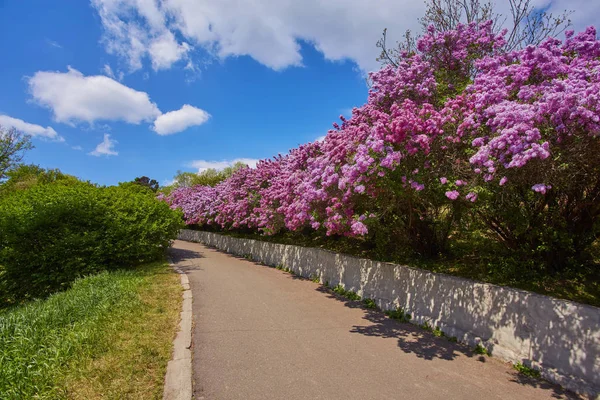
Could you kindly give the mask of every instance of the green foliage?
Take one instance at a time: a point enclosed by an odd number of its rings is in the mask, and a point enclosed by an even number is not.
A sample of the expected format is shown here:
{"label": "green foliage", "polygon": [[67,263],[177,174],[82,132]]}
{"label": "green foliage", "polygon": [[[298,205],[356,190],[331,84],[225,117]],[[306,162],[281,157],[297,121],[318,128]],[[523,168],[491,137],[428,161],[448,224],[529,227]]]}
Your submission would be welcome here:
{"label": "green foliage", "polygon": [[533,378],[540,378],[541,376],[541,372],[533,368],[527,366],[521,363],[517,363],[513,365],[513,368],[519,372],[520,374]]}
{"label": "green foliage", "polygon": [[[444,337],[446,336],[444,332],[442,331],[440,327],[436,326],[435,327],[430,324],[430,323],[426,321],[422,324],[419,326],[423,329],[427,331],[432,333],[435,337]],[[450,341],[456,341],[455,337],[452,338],[455,339]]]}
{"label": "green foliage", "polygon": [[246,166],[247,165],[241,162],[236,162],[233,166],[227,167],[222,170],[218,170],[210,168],[198,173],[178,171],[173,180],[172,184],[161,189],[161,192],[168,194],[173,190],[180,187],[191,187],[199,185],[206,186],[215,186],[231,176],[237,170]]}
{"label": "green foliage", "polygon": [[356,301],[361,299],[361,297],[353,291],[345,290],[344,287],[338,284],[335,288],[332,289],[335,293],[352,301]]}
{"label": "green foliage", "polygon": [[481,345],[482,344],[477,344],[473,350],[474,353],[480,355],[492,356],[488,349]]}
{"label": "green foliage", "polygon": [[59,182],[66,185],[73,183],[80,182],[76,177],[62,173],[59,169],[44,169],[36,165],[27,165],[23,164],[15,167],[6,172],[6,179],[0,186],[0,198],[16,191],[25,190],[39,184],[47,184],[55,182]]}
{"label": "green foliage", "polygon": [[320,277],[317,275],[315,275],[311,277],[311,281],[315,283],[320,283]]}
{"label": "green foliage", "polygon": [[6,129],[0,125],[0,182],[6,178],[6,172],[19,165],[23,158],[25,152],[32,149],[34,147],[31,143],[30,137],[19,132],[13,128]]}
{"label": "green foliage", "polygon": [[376,309],[378,308],[374,300],[370,298],[364,298],[363,301],[364,307],[368,309]]}
{"label": "green foliage", "polygon": [[133,182],[135,184],[149,188],[153,192],[157,192],[159,185],[158,181],[151,179],[146,176],[141,176],[143,177],[136,177]]}
{"label": "green foliage", "polygon": [[396,310],[387,310],[386,309],[385,314],[392,319],[398,320],[401,322],[409,322],[412,318],[410,314],[406,312],[401,308],[397,308]]}
{"label": "green foliage", "polygon": [[113,187],[103,188],[81,182],[73,182],[69,180],[67,185],[60,181],[49,184],[35,185],[28,189],[14,192],[0,200],[0,303],[10,304],[30,298],[45,296],[55,291],[65,289],[77,278],[103,270],[155,260],[161,256],[182,225],[180,213],[172,210],[165,204],[146,194],[127,187]]}

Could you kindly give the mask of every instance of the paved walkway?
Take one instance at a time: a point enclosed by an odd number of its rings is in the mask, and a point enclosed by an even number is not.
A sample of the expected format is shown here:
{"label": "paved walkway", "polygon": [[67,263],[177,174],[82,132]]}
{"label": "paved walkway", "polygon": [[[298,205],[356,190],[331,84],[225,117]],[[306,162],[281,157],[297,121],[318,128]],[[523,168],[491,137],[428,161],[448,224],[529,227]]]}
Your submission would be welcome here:
{"label": "paved walkway", "polygon": [[413,326],[387,319],[382,313],[363,309],[358,303],[345,301],[327,292],[318,284],[192,243],[176,241],[172,250],[173,261],[188,274],[193,294],[194,329],[193,336],[194,399],[224,400],[229,399],[344,399],[537,399],[570,398],[555,386],[542,382],[523,378],[497,359],[474,355],[466,348],[434,336]]}

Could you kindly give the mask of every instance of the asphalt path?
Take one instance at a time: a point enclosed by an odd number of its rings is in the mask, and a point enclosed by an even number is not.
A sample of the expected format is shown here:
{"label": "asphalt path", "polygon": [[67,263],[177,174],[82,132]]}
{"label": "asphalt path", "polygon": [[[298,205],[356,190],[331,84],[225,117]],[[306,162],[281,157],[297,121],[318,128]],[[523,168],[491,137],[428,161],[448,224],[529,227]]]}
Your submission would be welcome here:
{"label": "asphalt path", "polygon": [[194,399],[228,400],[233,399],[344,399],[550,399],[575,397],[554,385],[520,375],[507,364],[495,358],[473,354],[469,348],[435,336],[415,326],[389,319],[382,312],[364,309],[359,302],[352,302],[338,297],[318,284],[275,269],[217,251],[196,243],[176,241],[171,251],[172,260],[188,274],[193,295],[193,329],[192,346]]}

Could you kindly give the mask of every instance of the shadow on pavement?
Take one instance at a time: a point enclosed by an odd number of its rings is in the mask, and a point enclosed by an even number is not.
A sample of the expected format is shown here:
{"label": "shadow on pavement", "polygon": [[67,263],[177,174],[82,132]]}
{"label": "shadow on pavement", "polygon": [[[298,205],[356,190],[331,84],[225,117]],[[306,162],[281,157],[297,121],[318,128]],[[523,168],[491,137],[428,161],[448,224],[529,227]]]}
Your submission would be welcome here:
{"label": "shadow on pavement", "polygon": [[200,258],[205,258],[201,252],[196,251],[187,249],[175,248],[171,247],[168,253],[174,263],[178,263],[181,270],[185,272],[192,270],[198,270],[201,268],[195,264],[194,260]]}
{"label": "shadow on pavement", "polygon": [[[486,362],[487,358],[473,353],[472,349],[464,345],[451,342],[442,337],[437,337],[419,327],[409,323],[404,323],[391,319],[379,310],[366,309],[360,301],[351,301],[340,296],[323,286],[319,286],[316,290],[327,295],[328,297],[344,303],[345,307],[362,309],[364,313],[364,318],[371,323],[362,326],[354,325],[350,332],[373,337],[394,338],[398,341],[397,345],[403,352],[413,354],[417,357],[427,360],[432,360],[437,358],[450,361],[462,356],[471,358],[475,357],[479,362]],[[511,381],[523,385],[552,391],[552,397],[562,399],[580,399],[583,398],[556,385],[540,379],[530,378],[511,370]]]}

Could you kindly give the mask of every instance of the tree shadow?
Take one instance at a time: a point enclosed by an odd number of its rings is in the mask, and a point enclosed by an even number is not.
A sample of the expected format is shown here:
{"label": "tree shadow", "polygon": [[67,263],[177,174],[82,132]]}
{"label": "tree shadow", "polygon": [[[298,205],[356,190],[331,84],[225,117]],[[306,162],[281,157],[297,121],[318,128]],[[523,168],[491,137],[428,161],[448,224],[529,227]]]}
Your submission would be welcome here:
{"label": "tree shadow", "polygon": [[[439,337],[428,331],[411,323],[398,321],[387,316],[380,310],[366,308],[362,302],[349,300],[341,296],[324,286],[319,286],[316,290],[325,294],[330,298],[343,303],[347,308],[362,309],[364,313],[364,318],[371,324],[359,325],[354,325],[349,332],[372,337],[388,338],[396,339],[398,348],[408,354],[413,354],[417,357],[427,360],[441,359],[451,361],[461,356],[475,359],[480,362],[487,362],[487,356],[475,354],[473,350],[466,345],[450,341],[448,337]],[[510,381],[522,385],[551,391],[552,398],[569,399],[581,399],[584,398],[559,386],[539,378],[531,378],[514,371],[510,371],[511,377]]]}
{"label": "tree shadow", "polygon": [[181,270],[185,272],[200,269],[198,265],[194,261],[200,258],[205,258],[201,252],[193,250],[187,249],[175,248],[171,247],[168,252],[171,259],[174,263],[179,264],[178,266]]}
{"label": "tree shadow", "polygon": [[524,386],[529,386],[534,388],[538,388],[546,390],[552,390],[552,398],[563,399],[584,399],[584,397],[580,396],[561,387],[557,385],[539,378],[534,378],[526,376],[515,371],[512,376],[510,381]]}
{"label": "tree shadow", "polygon": [[[412,314],[414,322],[438,327],[449,336],[456,336],[458,340],[471,346],[480,343],[492,354],[538,368],[544,371],[556,371],[555,379],[571,389],[592,395],[600,391],[597,359],[600,352],[600,342],[595,340],[600,324],[599,308],[552,298],[521,290],[488,284],[399,265],[357,258],[320,249],[234,238],[206,232],[183,232],[182,239],[210,243],[225,252],[242,255],[252,255],[253,260],[272,266],[282,265],[305,277],[318,277],[321,282],[328,282],[333,286],[340,285],[346,289],[374,299],[381,309],[401,307]],[[453,360],[462,354],[482,360],[487,358],[474,355],[468,346],[449,342],[411,324],[401,324],[369,309],[364,317],[371,323],[352,327],[352,332],[369,336],[390,337],[397,339],[399,348],[427,360],[440,359]],[[515,372],[515,381],[524,385],[548,385],[557,397],[579,398],[556,385],[533,379],[526,379]],[[348,307],[361,307],[360,302],[351,302],[328,292],[330,296],[344,302]]]}
{"label": "tree shadow", "polygon": [[[452,360],[461,355],[468,357],[473,357],[474,355],[471,349],[466,346],[456,343],[451,342],[444,338],[438,337],[412,324],[395,320],[385,315],[382,311],[365,308],[362,302],[349,300],[338,295],[334,292],[324,286],[320,286],[317,291],[327,294],[328,297],[344,303],[345,306],[351,308],[358,308],[364,310],[364,318],[371,324],[361,325],[354,325],[350,332],[372,337],[390,338],[397,339],[397,345],[403,352],[413,354],[417,357],[427,360],[432,360],[437,358],[445,360]],[[479,360],[485,362],[485,356]]]}

